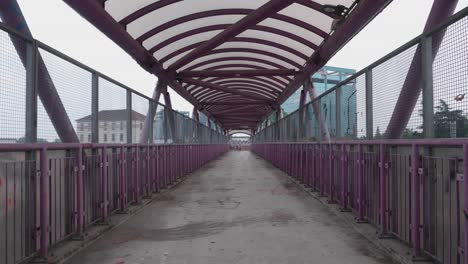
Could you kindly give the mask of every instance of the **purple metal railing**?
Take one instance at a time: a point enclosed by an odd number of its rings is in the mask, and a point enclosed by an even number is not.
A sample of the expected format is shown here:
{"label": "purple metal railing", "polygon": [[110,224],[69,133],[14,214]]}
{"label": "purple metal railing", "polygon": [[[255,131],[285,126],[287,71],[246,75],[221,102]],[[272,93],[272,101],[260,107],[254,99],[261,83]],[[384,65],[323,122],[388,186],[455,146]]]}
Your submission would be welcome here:
{"label": "purple metal railing", "polygon": [[251,146],[253,152],[270,162],[313,191],[317,191],[321,195],[327,196],[328,201],[338,203],[343,212],[352,210],[358,222],[368,223],[378,227],[380,238],[397,238],[412,247],[413,258],[429,258],[441,263],[468,263],[468,258],[464,256],[468,249],[468,229],[465,228],[467,223],[468,192],[463,191],[468,187],[468,144],[467,140],[451,140],[435,139],[433,140],[387,140],[337,141],[330,143],[309,142],[305,143],[258,143]]}
{"label": "purple metal railing", "polygon": [[185,175],[189,174],[209,161],[226,152],[229,148],[228,144],[154,145],[131,144],[123,145],[95,144],[0,144],[0,154],[10,159],[0,162],[0,203],[2,212],[0,216],[4,230],[0,234],[0,263],[18,263],[33,257],[47,259],[49,248],[69,238],[82,238],[87,227],[97,222],[107,223],[109,215],[117,211],[125,212],[130,203],[140,203],[142,198],[169,187]]}

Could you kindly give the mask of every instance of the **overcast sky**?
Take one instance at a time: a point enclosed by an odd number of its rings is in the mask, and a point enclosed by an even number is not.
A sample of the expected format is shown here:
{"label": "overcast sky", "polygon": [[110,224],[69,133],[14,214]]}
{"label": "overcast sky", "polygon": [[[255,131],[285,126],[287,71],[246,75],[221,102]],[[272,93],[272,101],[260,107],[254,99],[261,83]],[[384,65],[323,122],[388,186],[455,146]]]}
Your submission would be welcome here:
{"label": "overcast sky", "polygon": [[[127,54],[60,0],[18,0],[35,38],[119,81],[145,94],[150,97],[157,78],[145,71]],[[329,65],[359,70],[383,56],[422,32],[423,27],[430,10],[432,2],[431,0],[395,0],[390,5],[329,62]],[[178,110],[191,111],[192,107],[189,103],[173,92],[171,96],[173,106]],[[457,10],[468,6],[468,0],[460,0]]]}

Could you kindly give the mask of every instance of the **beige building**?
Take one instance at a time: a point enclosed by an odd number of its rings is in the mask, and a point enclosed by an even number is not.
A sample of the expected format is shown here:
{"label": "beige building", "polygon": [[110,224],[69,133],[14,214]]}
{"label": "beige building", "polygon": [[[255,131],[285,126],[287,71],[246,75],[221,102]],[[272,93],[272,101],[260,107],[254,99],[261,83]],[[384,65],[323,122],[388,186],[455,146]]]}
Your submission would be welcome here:
{"label": "beige building", "polygon": [[[99,119],[99,143],[127,143],[127,109],[121,109],[119,110],[106,110],[100,111],[98,115]],[[91,114],[77,120],[77,132],[80,142],[85,143],[91,142]],[[145,118],[146,116],[135,111],[132,111],[132,143],[139,142],[141,131],[142,131]]]}

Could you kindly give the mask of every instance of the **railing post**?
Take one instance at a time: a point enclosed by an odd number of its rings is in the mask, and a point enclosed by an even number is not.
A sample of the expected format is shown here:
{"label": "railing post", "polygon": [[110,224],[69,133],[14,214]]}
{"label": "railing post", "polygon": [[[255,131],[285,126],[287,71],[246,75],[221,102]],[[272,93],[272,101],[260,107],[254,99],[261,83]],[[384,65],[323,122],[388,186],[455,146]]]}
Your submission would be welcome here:
{"label": "railing post", "polygon": [[125,173],[126,169],[125,164],[125,147],[121,147],[120,150],[120,197],[120,211],[121,213],[125,213],[126,207],[126,198],[127,194],[126,189],[126,180]]}
{"label": "railing post", "polygon": [[109,205],[108,196],[108,168],[107,151],[107,147],[102,147],[101,152],[102,150],[101,157],[101,165],[102,170],[101,168],[102,175],[101,173],[102,184],[101,188],[102,192],[102,221],[103,223],[107,223],[108,213],[108,203]]}
{"label": "railing post", "polygon": [[127,123],[126,131],[127,135],[127,143],[130,144],[132,143],[132,138],[133,138],[132,134],[133,130],[132,117],[132,92],[129,90],[127,90],[126,97],[126,103],[127,115],[126,119]]}
{"label": "railing post", "polygon": [[140,174],[139,163],[140,159],[139,154],[140,150],[141,150],[139,145],[136,145],[135,151],[134,154],[134,159],[133,164],[135,168],[132,170],[132,174],[135,174],[131,176],[134,180],[135,205],[140,203]]}
{"label": "railing post", "polygon": [[419,148],[417,144],[413,144],[411,154],[411,233],[413,254],[412,255],[413,260],[418,260],[423,258],[421,250],[420,235],[420,181],[419,172],[420,174],[419,161],[420,157],[419,152]]}
{"label": "railing post", "polygon": [[348,212],[350,211],[348,207],[348,161],[346,145],[342,143],[341,148],[341,188],[342,186],[341,193],[341,198],[342,206],[340,210],[343,212]]}
{"label": "railing post", "polygon": [[463,144],[463,176],[464,198],[464,211],[463,209],[464,217],[464,242],[464,264],[468,264],[468,227],[468,190],[468,143]]}
{"label": "railing post", "polygon": [[84,168],[83,161],[83,148],[80,146],[77,150],[77,159],[76,163],[77,177],[77,215],[78,217],[76,235],[76,239],[83,239],[84,219],[84,185],[83,172]]}
{"label": "railing post", "polygon": [[146,183],[145,187],[146,197],[149,198],[151,197],[151,169],[152,165],[151,160],[151,156],[150,154],[151,148],[149,144],[146,147],[146,159],[145,163],[146,167]]}
{"label": "railing post", "polygon": [[325,180],[324,173],[325,175],[324,164],[324,159],[323,146],[320,142],[319,145],[319,155],[320,160],[319,165],[319,186],[320,196],[323,197],[325,196]]}
{"label": "railing post", "polygon": [[336,202],[334,197],[335,185],[334,165],[333,163],[334,159],[333,148],[333,144],[329,144],[328,146],[329,152],[328,158],[329,168],[328,172],[329,178],[329,203],[334,203]]}
{"label": "railing post", "polygon": [[49,167],[48,169],[47,149],[42,147],[40,154],[40,250],[41,258],[46,259],[48,258],[48,234],[49,230],[48,223],[48,210],[49,210],[48,206],[49,202],[48,191],[48,185],[50,174]]}
{"label": "railing post", "polygon": [[26,74],[26,78],[25,103],[26,101],[25,110],[26,115],[25,118],[25,143],[32,143],[37,142],[37,102],[38,68],[38,50],[36,41],[32,41],[34,43],[28,44],[27,49]]}
{"label": "railing post", "polygon": [[388,215],[387,204],[387,178],[388,166],[386,154],[386,144],[380,144],[379,149],[379,156],[380,160],[379,165],[379,170],[380,184],[379,189],[380,197],[379,201],[380,201],[379,211],[381,224],[381,228],[379,238],[390,238],[387,228]]}
{"label": "railing post", "polygon": [[358,157],[357,162],[358,170],[358,217],[357,222],[360,223],[367,223],[364,213],[365,208],[364,193],[365,192],[364,185],[364,174],[363,167],[364,163],[363,152],[363,148],[362,144],[358,144]]}

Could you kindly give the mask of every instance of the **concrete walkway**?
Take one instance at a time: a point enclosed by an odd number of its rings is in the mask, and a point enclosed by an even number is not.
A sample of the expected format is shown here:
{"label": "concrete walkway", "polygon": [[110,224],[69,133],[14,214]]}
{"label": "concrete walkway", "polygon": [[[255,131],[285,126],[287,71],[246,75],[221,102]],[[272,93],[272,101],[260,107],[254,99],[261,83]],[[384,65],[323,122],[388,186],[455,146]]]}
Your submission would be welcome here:
{"label": "concrete walkway", "polygon": [[93,244],[72,258],[68,263],[105,263],[118,264],[149,263],[174,264],[219,264],[230,263],[255,264],[350,263],[362,264],[369,263],[393,263],[388,257],[332,213],[323,205],[296,186],[286,175],[258,157],[246,151],[231,151],[219,159],[210,163],[192,175],[185,181],[153,202],[125,223],[106,234]]}

